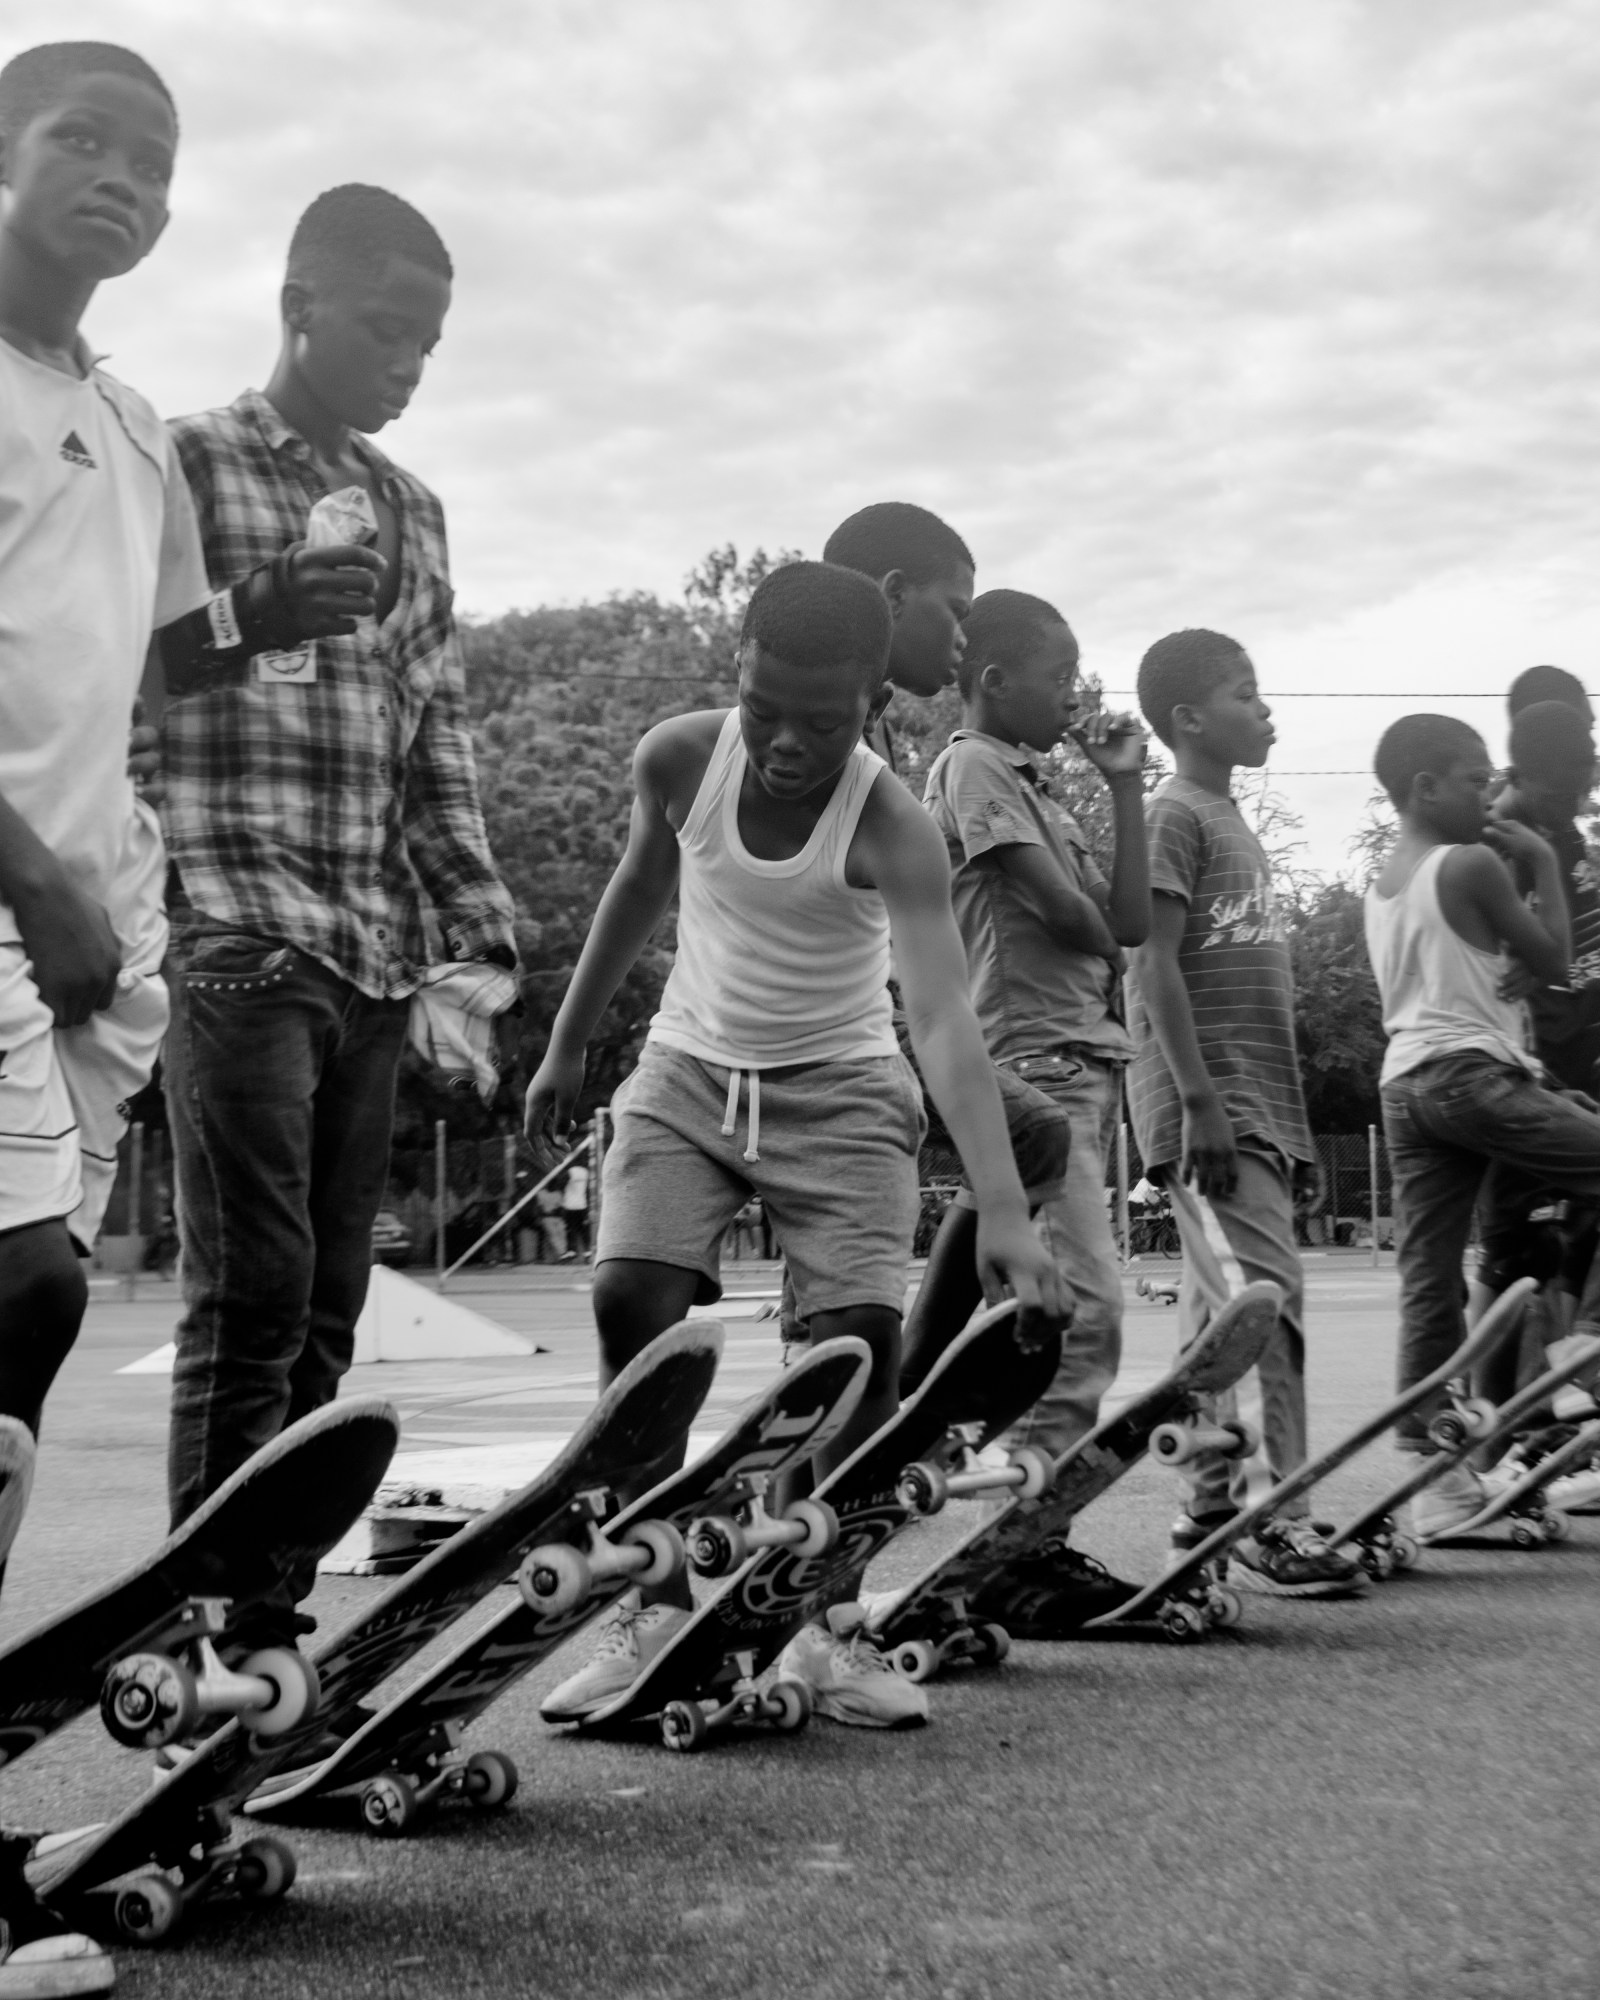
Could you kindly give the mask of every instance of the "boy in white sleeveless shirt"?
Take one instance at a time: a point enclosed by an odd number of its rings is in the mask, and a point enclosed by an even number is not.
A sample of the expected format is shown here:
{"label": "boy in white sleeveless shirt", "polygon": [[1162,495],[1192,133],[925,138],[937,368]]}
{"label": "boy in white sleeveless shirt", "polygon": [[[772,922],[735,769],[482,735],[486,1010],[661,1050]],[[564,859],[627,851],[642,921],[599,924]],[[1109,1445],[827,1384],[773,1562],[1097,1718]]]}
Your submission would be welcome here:
{"label": "boy in white sleeveless shirt", "polygon": [[[1403,717],[1385,732],[1376,751],[1375,772],[1400,814],[1401,836],[1366,894],[1365,929],[1389,1038],[1381,1075],[1384,1126],[1393,1177],[1401,1303],[1400,1390],[1439,1367],[1464,1338],[1462,1266],[1475,1203],[1491,1160],[1536,1176],[1541,1183],[1591,1197],[1600,1191],[1600,1116],[1588,1098],[1551,1088],[1532,1048],[1528,1010],[1506,985],[1517,966],[1547,987],[1566,983],[1570,950],[1568,914],[1556,855],[1541,837],[1516,820],[1488,821],[1491,760],[1480,736],[1455,718],[1426,714]],[[1464,1466],[1434,1483],[1415,1504],[1418,1533],[1442,1533],[1477,1510],[1484,1497],[1477,1475]],[[1398,1427],[1401,1448],[1426,1452],[1432,1408],[1423,1408]],[[1573,1331],[1600,1336],[1596,1275],[1591,1269]],[[1533,907],[1521,900],[1511,870],[1518,863],[1533,880]]]}
{"label": "boy in white sleeveless shirt", "polygon": [[[759,1194],[780,1238],[813,1339],[859,1335],[874,1354],[867,1390],[850,1423],[816,1463],[819,1476],[839,1464],[896,1409],[901,1313],[918,1201],[917,1153],[924,1127],[921,1092],[895,1041],[888,988],[890,944],[925,1080],[963,1155],[979,1205],[978,1262],[991,1299],[1008,1283],[1026,1314],[1059,1325],[1065,1298],[1053,1261],[1031,1227],[990,1065],[969,999],[943,844],[927,815],[860,739],[882,702],[892,622],[884,594],[865,576],[829,563],[790,563],[764,579],[747,609],[739,652],[739,709],[677,716],[648,731],[635,754],[636,797],[627,852],[607,888],[526,1102],[529,1137],[566,1126],[583,1081],[585,1041],[678,892],[677,956],[638,1067],[613,1099],[615,1138],[604,1163],[594,1299],[606,1383],[658,1333],[720,1293],[719,1244],[742,1203]],[[811,1680],[821,1714],[880,1728],[925,1719],[924,1692],[894,1675],[858,1635],[846,1645],[818,1626],[789,1648],[784,1667]],[[627,1607],[604,1631],[596,1657],[545,1701],[546,1719],[573,1720],[626,1687],[687,1615],[683,1603]]]}

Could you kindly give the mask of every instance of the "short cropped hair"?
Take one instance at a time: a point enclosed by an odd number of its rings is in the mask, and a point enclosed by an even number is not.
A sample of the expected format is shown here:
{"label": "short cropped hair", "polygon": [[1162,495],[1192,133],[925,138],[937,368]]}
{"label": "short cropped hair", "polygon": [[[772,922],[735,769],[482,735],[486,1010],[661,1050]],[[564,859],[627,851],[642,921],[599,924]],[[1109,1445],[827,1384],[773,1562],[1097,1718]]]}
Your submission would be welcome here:
{"label": "short cropped hair", "polygon": [[0,69],[0,133],[8,134],[23,129],[37,117],[55,107],[80,77],[113,73],[149,85],[164,99],[177,123],[177,113],[172,94],[159,74],[144,58],[119,45],[94,41],[72,41],[42,44],[17,54]]}
{"label": "short cropped hair", "polygon": [[375,271],[392,252],[450,281],[454,276],[452,261],[438,232],[412,205],[383,188],[350,182],[321,193],[300,216],[289,245],[287,273],[290,278],[325,280],[351,268],[367,273]]}
{"label": "short cropped hair", "polygon": [[1137,694],[1141,710],[1157,737],[1170,747],[1176,742],[1172,711],[1180,703],[1200,704],[1238,668],[1240,660],[1249,658],[1243,645],[1228,636],[1202,628],[1190,628],[1166,636],[1154,643],[1142,658],[1137,674]]}
{"label": "short cropped hair", "polygon": [[858,571],[878,581],[898,569],[912,585],[925,585],[947,577],[959,569],[976,570],[972,554],[960,536],[937,515],[909,502],[882,502],[867,506],[846,519],[831,533],[823,549],[823,560]]}
{"label": "short cropped hair", "polygon": [[1066,626],[1067,621],[1053,605],[1039,597],[1013,590],[998,589],[979,594],[965,623],[966,651],[956,670],[962,696],[969,697],[983,670],[991,664],[1013,669],[1024,665],[1034,652],[1042,635],[1053,626]]}
{"label": "short cropped hair", "polygon": [[1513,719],[1523,710],[1536,704],[1558,703],[1577,710],[1592,721],[1593,712],[1589,697],[1580,680],[1566,669],[1546,664],[1527,668],[1513,680],[1507,698],[1508,713]]}
{"label": "short cropped hair", "polygon": [[1518,778],[1560,787],[1571,785],[1584,789],[1594,773],[1595,747],[1592,726],[1582,726],[1583,720],[1568,703],[1547,699],[1514,712],[1510,733],[1510,763]]}
{"label": "short cropped hair", "polygon": [[886,678],[893,623],[887,599],[874,582],[849,568],[828,562],[796,561],[781,565],[762,579],[748,603],[741,630],[741,646],[752,642],[796,670],[809,671],[848,662],[859,666],[875,687]]}
{"label": "short cropped hair", "polygon": [[1443,776],[1458,762],[1476,756],[1488,757],[1481,734],[1457,717],[1421,712],[1403,717],[1384,730],[1374,756],[1374,772],[1387,795],[1397,808],[1404,808],[1409,802],[1414,781],[1421,774]]}

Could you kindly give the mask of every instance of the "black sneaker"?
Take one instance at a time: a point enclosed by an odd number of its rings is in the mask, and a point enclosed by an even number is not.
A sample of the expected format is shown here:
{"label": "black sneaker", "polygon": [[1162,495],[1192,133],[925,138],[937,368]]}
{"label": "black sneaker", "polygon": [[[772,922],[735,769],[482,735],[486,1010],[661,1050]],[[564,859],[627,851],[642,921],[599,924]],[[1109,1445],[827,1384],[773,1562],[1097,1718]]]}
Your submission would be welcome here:
{"label": "black sneaker", "polygon": [[1356,1558],[1344,1550],[1331,1550],[1313,1522],[1301,1519],[1269,1519],[1262,1522],[1256,1533],[1237,1542],[1232,1550],[1227,1581],[1235,1587],[1273,1595],[1300,1597],[1330,1597],[1362,1594],[1369,1579]]}
{"label": "black sneaker", "polygon": [[981,1618],[999,1623],[1013,1638],[1050,1640],[1068,1636],[1093,1617],[1115,1610],[1138,1594],[1138,1587],[1114,1576],[1097,1560],[1073,1548],[1064,1540],[1051,1540],[1029,1555],[1016,1559],[974,1597],[971,1609]]}

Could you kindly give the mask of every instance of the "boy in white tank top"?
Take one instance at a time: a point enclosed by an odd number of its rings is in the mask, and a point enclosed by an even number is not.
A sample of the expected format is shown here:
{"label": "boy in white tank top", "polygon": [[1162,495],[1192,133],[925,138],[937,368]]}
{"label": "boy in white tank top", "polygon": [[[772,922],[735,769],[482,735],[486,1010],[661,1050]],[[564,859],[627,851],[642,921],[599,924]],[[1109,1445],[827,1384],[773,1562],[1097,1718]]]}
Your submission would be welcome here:
{"label": "boy in white tank top", "polygon": [[[814,1339],[856,1334],[874,1354],[866,1393],[848,1426],[817,1460],[818,1476],[834,1469],[896,1409],[903,1296],[918,1205],[917,1155],[924,1124],[920,1090],[894,1039],[887,986],[891,940],[914,1043],[929,1087],[965,1160],[979,1206],[978,1262],[990,1298],[1009,1286],[1042,1334],[1065,1317],[1065,1295],[1053,1261],[1033,1230],[981,1032],[970,1003],[943,842],[924,811],[860,739],[882,703],[892,621],[874,582],[838,565],[805,562],[779,568],[758,587],[743,621],[739,709],[677,716],[648,731],[637,749],[630,843],[601,903],[526,1102],[529,1138],[566,1127],[583,1082],[585,1042],[678,892],[677,957],[639,1064],[612,1101],[616,1133],[603,1170],[594,1294],[604,1384],[666,1327],[720,1295],[719,1244],[741,1205],[756,1193],[775,1223]],[[811,1680],[821,1714],[879,1728],[925,1719],[927,1700],[858,1638],[846,1646],[818,1626],[789,1648],[784,1667]],[[595,1658],[545,1701],[546,1719],[573,1720],[626,1688],[687,1614],[681,1601],[629,1607],[604,1630]]]}
{"label": "boy in white tank top", "polygon": [[[1541,837],[1515,820],[1488,822],[1490,759],[1481,737],[1456,718],[1427,714],[1404,717],[1385,732],[1375,755],[1375,772],[1400,814],[1401,836],[1366,894],[1366,934],[1389,1038],[1381,1079],[1384,1126],[1393,1177],[1397,1252],[1401,1281],[1400,1390],[1441,1366],[1465,1337],[1462,1266],[1475,1203],[1491,1160],[1536,1175],[1543,1184],[1593,1198],[1600,1190],[1600,1113],[1588,1097],[1550,1087],[1532,1048],[1526,1009],[1512,993],[1530,981],[1546,987],[1565,984],[1570,952],[1568,914],[1556,855]],[[1428,1488],[1416,1503],[1415,1529],[1424,1535],[1444,1532],[1476,1511],[1484,1497],[1477,1475],[1462,1466]],[[1573,1330],[1600,1336],[1600,1297],[1591,1268]],[[1416,1412],[1398,1428],[1401,1448],[1426,1453],[1432,1407]],[[1533,880],[1534,907],[1521,900],[1511,870],[1518,863]]]}

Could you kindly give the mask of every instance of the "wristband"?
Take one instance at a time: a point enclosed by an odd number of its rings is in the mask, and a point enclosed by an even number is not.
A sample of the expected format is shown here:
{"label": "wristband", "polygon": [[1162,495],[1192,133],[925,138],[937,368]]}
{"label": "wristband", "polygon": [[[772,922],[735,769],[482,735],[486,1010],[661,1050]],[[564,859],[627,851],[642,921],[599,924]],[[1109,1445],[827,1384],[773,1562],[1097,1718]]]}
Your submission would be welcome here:
{"label": "wristband", "polygon": [[214,595],[205,605],[162,628],[159,637],[169,695],[180,696],[220,682],[258,653],[291,649],[304,643],[289,591],[289,568],[294,548],[280,552],[237,583]]}

